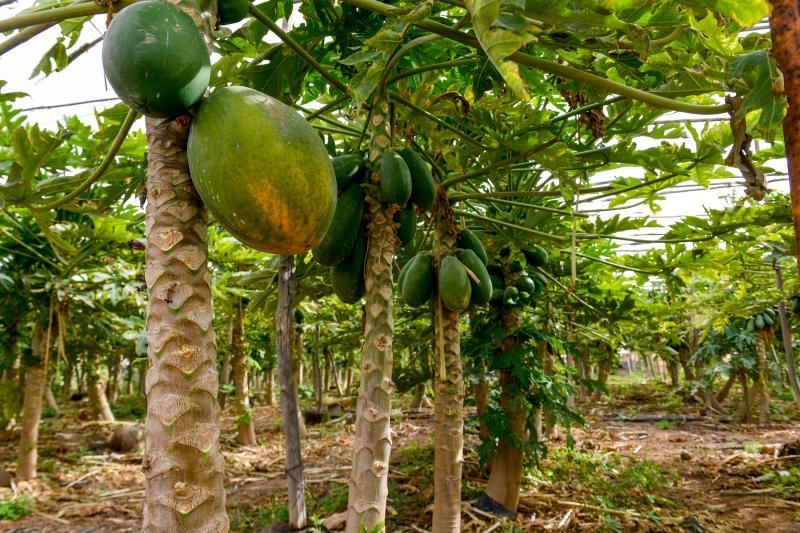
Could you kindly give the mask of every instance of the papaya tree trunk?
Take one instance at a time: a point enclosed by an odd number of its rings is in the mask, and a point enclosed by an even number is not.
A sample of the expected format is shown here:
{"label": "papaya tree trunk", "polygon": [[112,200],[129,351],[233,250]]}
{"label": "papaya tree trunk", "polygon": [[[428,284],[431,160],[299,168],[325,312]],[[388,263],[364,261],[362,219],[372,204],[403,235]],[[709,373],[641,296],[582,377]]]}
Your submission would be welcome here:
{"label": "papaya tree trunk", "polygon": [[[486,417],[488,413],[488,409],[489,401],[488,397],[489,393],[489,383],[486,377],[482,375],[474,387],[474,391],[476,406],[476,413],[478,417],[479,431],[481,438],[485,441],[491,441],[492,437],[487,424]],[[492,467],[492,457],[487,457],[484,467],[484,473],[488,475],[491,471]],[[485,374],[485,365],[482,361],[478,369]]]}
{"label": "papaya tree trunk", "polygon": [[38,432],[43,406],[49,352],[52,341],[52,322],[45,329],[37,322],[34,326],[31,344],[32,353],[37,362],[26,367],[23,397],[23,406],[18,457],[17,480],[30,480],[37,476],[38,447]]}
{"label": "papaya tree trunk", "polygon": [[331,375],[336,389],[336,393],[339,397],[343,396],[342,384],[341,382],[340,375],[336,366],[333,354],[330,350],[326,350],[325,355],[329,366],[331,370]]}
{"label": "papaya tree trunk", "polygon": [[751,412],[751,402],[750,393],[748,385],[748,377],[746,371],[741,371],[739,374],[741,389],[742,387],[742,418],[745,423],[749,423],[752,421]]}
{"label": "papaya tree trunk", "polygon": [[190,180],[186,151],[190,119],[184,115],[174,120],[146,119],[148,147],[145,276],[148,295],[146,323],[149,367],[146,375],[147,415],[145,425],[145,453],[142,467],[145,474],[145,499],[143,513],[143,532],[170,532],[227,531],[229,524],[225,508],[224,463],[219,444],[218,375],[216,371],[216,345],[212,321],[211,275],[208,270],[207,225],[206,211]]}
{"label": "papaya tree trunk", "polygon": [[769,329],[765,328],[758,331],[756,340],[757,368],[758,376],[756,386],[754,387],[759,403],[759,425],[765,425],[769,423],[769,394],[768,383],[769,371],[767,363],[767,343],[766,336]]}
{"label": "papaya tree trunk", "polygon": [[96,419],[109,422],[113,422],[115,419],[108,400],[105,386],[96,369],[90,370],[88,390],[90,405]]}
{"label": "papaya tree trunk", "polygon": [[63,377],[61,392],[61,397],[62,403],[66,404],[69,400],[71,393],[71,388],[73,372],[74,366],[71,358],[67,357],[65,359],[65,367]]}
{"label": "papaya tree trunk", "polygon": [[315,331],[313,357],[314,377],[314,381],[316,397],[316,402],[315,406],[317,411],[321,413],[323,400],[323,384],[319,350],[320,336],[320,323],[315,323]]}
{"label": "papaya tree trunk", "polygon": [[276,343],[278,354],[278,367],[281,392],[280,397],[286,454],[285,461],[285,470],[287,474],[289,523],[290,529],[297,530],[306,527],[307,516],[304,492],[304,476],[300,442],[301,434],[299,411],[296,387],[293,374],[293,358],[292,349],[293,329],[292,324],[294,280],[293,275],[293,256],[285,255],[279,257],[278,278],[278,304],[276,312]]}
{"label": "papaya tree trunk", "polygon": [[[461,484],[463,460],[463,416],[464,386],[460,347],[459,312],[449,310],[442,302],[437,286],[434,296],[435,307],[434,315],[435,348],[434,381],[435,394],[434,403],[435,452],[433,533],[460,532],[461,516]],[[444,210],[439,211],[434,231],[434,249],[439,262],[454,249],[455,238],[452,230],[454,222],[443,214]],[[445,203],[440,197],[440,205]]]}
{"label": "papaya tree trunk", "polygon": [[670,384],[672,388],[678,388],[680,385],[680,380],[679,367],[678,362],[670,358],[667,362],[667,366],[670,377]]}
{"label": "papaya tree trunk", "polygon": [[117,349],[112,355],[110,363],[108,367],[109,371],[109,378],[106,384],[106,396],[110,404],[112,404],[116,401],[118,394],[121,369],[121,353]]}
{"label": "papaya tree trunk", "polygon": [[250,410],[250,406],[246,348],[244,344],[244,313],[241,301],[238,300],[234,314],[232,343],[233,371],[233,376],[235,391],[235,401],[234,410],[236,419],[237,435],[237,442],[244,446],[253,446],[257,445],[254,424]]}
{"label": "papaya tree trunk", "polygon": [[271,366],[266,369],[265,390],[265,403],[268,407],[274,405],[274,370]]}
{"label": "papaya tree trunk", "polygon": [[732,370],[730,374],[720,391],[716,395],[716,401],[719,403],[723,402],[727,397],[736,379],[737,373]]}
{"label": "papaya tree trunk", "polygon": [[[392,349],[393,333],[393,267],[397,226],[393,220],[398,205],[383,206],[379,200],[369,193],[366,198],[368,245],[364,274],[365,278],[364,337],[361,354],[361,370],[357,401],[352,466],[349,482],[348,508],[346,532],[359,533],[365,528],[369,531],[379,528],[385,529],[385,521],[391,439],[390,422],[390,401],[393,388],[392,377],[393,355]],[[383,152],[391,143],[388,100],[378,95],[373,104],[368,161],[371,168],[376,169]],[[379,172],[372,172],[371,179],[375,185],[380,181]]]}
{"label": "papaya tree trunk", "polygon": [[[793,351],[792,336],[785,300],[782,297],[778,304],[780,326],[784,351],[786,369],[795,404],[800,406],[800,384],[798,381],[797,370]],[[780,264],[774,259],[773,266],[775,274],[775,282],[776,288],[782,295],[783,289],[782,270]]]}
{"label": "papaya tree trunk", "polygon": [[[517,513],[524,455],[524,446],[527,441],[526,428],[528,414],[524,400],[519,396],[525,393],[519,389],[510,369],[499,369],[500,406],[508,420],[510,434],[499,438],[495,455],[482,506],[486,510],[502,516],[513,516]],[[519,314],[509,310],[503,310],[501,316],[504,332],[501,348],[504,353],[510,352],[518,348],[518,342],[512,335],[520,323]],[[506,265],[504,268],[505,286],[514,286],[519,278],[519,273],[512,273]]]}
{"label": "papaya tree trunk", "polygon": [[292,376],[295,394],[296,416],[298,420],[300,437],[305,439],[307,432],[301,407],[299,401],[299,392],[302,382],[302,357],[304,350],[304,335],[303,328],[300,324],[295,324],[292,316],[293,330],[292,343],[291,350]]}
{"label": "papaya tree trunk", "polygon": [[61,412],[54,393],[53,394],[52,386],[46,386],[45,391],[45,399],[48,406],[55,414],[56,417],[61,416]]}

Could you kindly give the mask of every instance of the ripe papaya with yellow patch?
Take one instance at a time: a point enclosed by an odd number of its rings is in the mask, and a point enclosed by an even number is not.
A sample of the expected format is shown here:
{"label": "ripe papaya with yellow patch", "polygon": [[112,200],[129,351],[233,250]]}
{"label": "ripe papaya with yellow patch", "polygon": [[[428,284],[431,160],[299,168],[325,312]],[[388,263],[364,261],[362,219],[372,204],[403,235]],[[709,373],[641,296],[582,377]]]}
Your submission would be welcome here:
{"label": "ripe papaya with yellow patch", "polygon": [[325,266],[332,266],[338,264],[351,254],[357,238],[364,209],[365,191],[359,184],[350,184],[338,199],[333,219],[322,241],[311,250],[317,262]]}
{"label": "ripe papaya with yellow patch", "polygon": [[392,204],[405,205],[410,198],[412,189],[412,183],[409,168],[401,156],[397,153],[391,150],[387,150],[382,157],[379,169],[380,171],[380,188],[383,201],[387,204]]}
{"label": "ripe papaya with yellow patch", "polygon": [[408,148],[405,148],[398,152],[409,168],[412,184],[411,201],[418,206],[424,209],[429,210],[433,208],[436,198],[436,186],[430,169],[426,163],[419,154]]}
{"label": "ripe papaya with yellow patch", "polygon": [[454,256],[447,256],[442,259],[439,269],[438,282],[439,280],[439,292],[442,302],[448,309],[458,312],[462,311],[468,307],[471,299],[471,285],[469,277],[462,263]]}

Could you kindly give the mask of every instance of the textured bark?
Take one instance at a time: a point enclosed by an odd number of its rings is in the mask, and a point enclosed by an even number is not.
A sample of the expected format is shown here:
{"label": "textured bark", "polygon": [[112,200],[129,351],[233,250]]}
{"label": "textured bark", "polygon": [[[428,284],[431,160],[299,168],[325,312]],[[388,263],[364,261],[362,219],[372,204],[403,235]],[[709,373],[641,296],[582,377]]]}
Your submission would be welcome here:
{"label": "textured bark", "polygon": [[748,378],[745,372],[743,371],[739,374],[741,389],[742,387],[742,418],[745,423],[749,423],[752,421],[751,412],[752,411],[751,406],[750,392],[748,388]]}
{"label": "textured bark", "polygon": [[679,365],[676,361],[670,359],[667,362],[668,371],[670,376],[670,384],[672,388],[676,388],[680,386],[680,382]]}
{"label": "textured bark", "polygon": [[798,275],[800,275],[800,46],[800,4],[795,0],[770,0],[770,14],[769,18],[773,51],[779,68],[783,74],[784,93],[787,101],[786,115],[783,121],[784,138],[790,186],[791,207],[794,230]]}
{"label": "textured bark", "polygon": [[143,514],[143,531],[148,532],[227,532],[229,525],[225,509],[224,464],[219,445],[218,375],[215,368],[216,345],[212,322],[211,276],[208,270],[207,225],[205,209],[191,182],[185,151],[189,128],[188,116],[170,121],[147,118],[146,125],[149,151],[146,220],[147,240],[145,266],[145,277],[148,293],[146,328],[147,332],[149,368],[146,375],[147,415],[145,426],[145,453],[142,467],[145,474],[145,500]]}
{"label": "textured bark", "polygon": [[735,372],[731,372],[731,373],[721,389],[716,395],[716,401],[719,403],[723,402],[727,397],[732,387],[735,382],[737,375]]}
{"label": "textured bark", "polygon": [[[784,350],[785,362],[787,374],[795,403],[800,407],[800,384],[798,380],[797,372],[792,343],[792,335],[785,301],[782,297],[778,305],[780,325]],[[777,261],[773,261],[773,267],[775,274],[775,285],[777,290],[781,293],[783,292],[782,270]]]}
{"label": "textured bark", "polygon": [[280,398],[286,451],[285,468],[287,474],[288,494],[289,526],[293,529],[300,529],[306,527],[307,517],[304,493],[304,476],[300,442],[301,434],[299,410],[293,372],[292,336],[293,291],[294,287],[293,274],[293,256],[281,256],[279,260],[278,281],[278,304],[276,312],[276,343],[278,354],[278,367],[281,392]]}
{"label": "textured bark", "polygon": [[765,328],[757,332],[756,344],[757,366],[758,376],[754,392],[759,402],[759,425],[765,425],[769,423],[769,397],[768,380],[769,374],[767,362],[767,342],[766,338],[768,329]]}
{"label": "textured bark", "polygon": [[315,326],[315,332],[313,356],[314,376],[314,381],[316,397],[316,410],[321,413],[323,400],[323,388],[321,367],[319,350],[320,338],[320,325],[318,322]]}
{"label": "textured bark", "polygon": [[[397,244],[396,227],[393,218],[399,206],[384,206],[370,194],[367,198],[368,246],[365,267],[365,293],[364,342],[362,346],[360,382],[356,408],[355,434],[353,444],[353,460],[349,483],[347,533],[360,533],[364,527],[370,531],[385,527],[386,501],[388,493],[388,477],[391,446],[390,415],[390,400],[393,387],[392,377],[393,355],[392,349],[393,331],[393,272],[394,252]],[[377,168],[379,159],[390,144],[389,104],[385,98],[376,98],[370,120],[370,145],[368,160],[372,168]],[[381,176],[374,171],[370,177],[376,185]]]}
{"label": "textured bark", "polygon": [[274,403],[274,370],[271,366],[266,370],[265,391],[265,404],[271,407]]}
{"label": "textured bark", "polygon": [[[434,505],[432,533],[460,532],[461,514],[461,484],[463,460],[463,413],[464,387],[460,348],[459,313],[446,308],[436,292],[435,299],[434,321],[435,341],[434,365],[435,393],[434,403],[435,451]],[[439,219],[436,224],[434,234],[436,255],[440,259],[452,252],[455,239],[450,227],[450,221]]]}
{"label": "textured bark", "polygon": [[47,328],[42,328],[40,324],[36,324],[33,331],[31,347],[34,356],[39,360],[39,364],[29,366],[25,373],[25,383],[23,397],[23,408],[18,456],[17,479],[22,480],[29,480],[35,478],[37,474],[38,447],[38,428],[42,412],[46,384],[48,341],[53,342]]}
{"label": "textured bark", "polygon": [[337,396],[341,397],[343,394],[342,385],[340,380],[340,376],[338,370],[336,366],[332,352],[328,348],[325,352],[326,359],[330,368],[332,377],[336,390]]}
{"label": "textured bark", "polygon": [[106,393],[105,385],[98,375],[96,370],[92,370],[89,377],[88,389],[90,405],[95,418],[99,420],[111,422],[116,421],[111,408]]}
{"label": "textured bark", "polygon": [[290,348],[293,387],[295,398],[294,403],[296,410],[299,427],[299,433],[301,438],[307,437],[307,430],[301,408],[299,402],[299,389],[302,383],[302,367],[301,360],[304,349],[304,343],[303,339],[304,335],[302,326],[294,323],[294,317],[290,317],[293,333],[291,339],[291,350]]}
{"label": "textured bark", "polygon": [[237,420],[237,442],[244,446],[253,446],[257,445],[253,419],[250,413],[250,406],[246,348],[244,344],[244,313],[241,302],[238,302],[234,315],[232,342],[232,356],[233,378],[235,390],[235,397],[234,410]]}
{"label": "textured bark", "polygon": [[[506,369],[499,371],[500,405],[509,420],[511,434],[506,438],[500,438],[485,493],[493,502],[500,505],[508,513],[515,515],[518,505],[523,463],[523,448],[527,440],[526,423],[528,414],[524,403],[519,397],[521,393],[511,373]],[[519,314],[505,309],[501,314],[504,330],[504,337],[501,347],[504,352],[513,351],[517,346],[517,341],[510,335],[520,324]],[[519,277],[519,273],[511,273],[506,266],[505,270],[506,286],[513,286]]]}

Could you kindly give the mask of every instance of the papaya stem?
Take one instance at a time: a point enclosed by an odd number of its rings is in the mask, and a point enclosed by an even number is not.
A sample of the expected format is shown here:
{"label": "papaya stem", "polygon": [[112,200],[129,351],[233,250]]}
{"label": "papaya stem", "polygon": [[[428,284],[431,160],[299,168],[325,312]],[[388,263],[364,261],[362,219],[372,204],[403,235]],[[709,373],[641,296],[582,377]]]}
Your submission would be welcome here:
{"label": "papaya stem", "polygon": [[21,44],[22,44],[56,24],[56,21],[27,27],[21,30],[4,41],[0,45],[0,57]]}
{"label": "papaya stem", "polygon": [[437,63],[423,66],[401,72],[392,77],[387,80],[387,84],[391,84],[402,79],[433,70],[440,70],[474,64],[478,63],[478,58],[474,57]]}
{"label": "papaya stem", "polygon": [[[24,13],[1,20],[0,21],[0,33],[7,32],[13,30],[50,23],[55,23],[72,18],[77,18],[106,13],[109,7],[100,5],[94,2],[86,2],[28,13]],[[139,0],[120,0],[110,5],[115,13],[126,7],[138,1]]]}
{"label": "papaya stem", "polygon": [[[600,263],[611,267],[645,274],[656,275],[660,274],[660,272],[641,269],[606,260],[601,258],[591,256],[575,251],[573,255]],[[566,254],[572,254],[572,250],[561,249],[560,252]]]}
{"label": "papaya stem", "polygon": [[309,65],[326,79],[332,85],[347,95],[347,86],[342,82],[336,78],[324,67],[318,62],[298,43],[286,32],[254,5],[250,4],[249,13],[256,19],[267,27],[271,31],[277,35],[280,39]]}
{"label": "papaya stem", "polygon": [[[640,101],[652,106],[680,112],[704,115],[726,113],[731,109],[729,104],[703,105],[677,101],[613,81],[570,66],[557,63],[543,59],[521,52],[515,52],[507,58],[521,65],[572,80],[606,91]],[[419,28],[438,34],[465,45],[477,49],[481,48],[476,38],[429,19],[412,22]],[[347,3],[391,17],[397,9],[376,0],[345,0]]]}
{"label": "papaya stem", "polygon": [[577,301],[591,310],[597,312],[597,309],[582,299],[576,294],[568,289],[565,285],[560,282],[553,276],[545,270],[540,268],[536,268],[538,272],[554,283],[567,293],[567,295],[573,298]]}
{"label": "papaya stem", "polygon": [[496,169],[511,165],[513,163],[526,158],[534,154],[538,153],[559,142],[559,138],[555,138],[538,145],[524,152],[505,160],[493,164],[478,170],[460,176],[453,175],[443,181],[442,186],[444,187],[468,180],[472,178],[487,174]]}
{"label": "papaya stem", "polygon": [[480,215],[466,211],[460,210],[453,210],[453,213],[459,215],[503,226],[532,235],[543,238],[560,241],[565,241],[568,237],[549,234],[507,222],[502,221]]}
{"label": "papaya stem", "polygon": [[128,113],[120,126],[116,136],[103,160],[85,180],[72,191],[61,198],[57,200],[42,206],[33,206],[29,208],[33,212],[37,212],[48,211],[60,207],[75,198],[97,181],[110,166],[116,156],[138,115],[136,111],[129,109]]}
{"label": "papaya stem", "polygon": [[[495,203],[528,209],[549,212],[568,216],[572,215],[583,218],[588,218],[589,214],[578,212],[574,213],[568,210],[555,208],[533,204],[531,204],[509,200],[490,198],[483,198],[490,203]],[[459,197],[457,193],[450,196],[450,200],[456,200],[461,199],[464,197]]]}
{"label": "papaya stem", "polygon": [[[561,193],[557,190],[547,191],[500,191],[473,193],[453,193],[449,198],[453,200],[478,199],[489,198],[520,197],[560,197]],[[578,189],[577,193],[587,193],[605,191],[610,190],[612,187],[608,185],[589,187]]]}

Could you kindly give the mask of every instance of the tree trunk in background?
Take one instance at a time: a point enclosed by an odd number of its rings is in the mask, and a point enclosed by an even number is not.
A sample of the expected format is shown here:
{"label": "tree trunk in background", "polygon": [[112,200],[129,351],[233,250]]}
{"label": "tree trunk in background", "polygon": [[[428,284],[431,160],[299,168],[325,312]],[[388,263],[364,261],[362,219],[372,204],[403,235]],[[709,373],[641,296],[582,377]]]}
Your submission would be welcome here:
{"label": "tree trunk in background", "polygon": [[[601,344],[600,349],[597,373],[597,381],[605,387],[610,373],[613,356],[613,354],[606,344]],[[601,389],[596,389],[593,394],[592,399],[594,401],[598,401],[602,398],[603,392]]]}
{"label": "tree trunk in background", "polygon": [[670,376],[670,384],[672,388],[678,388],[680,385],[680,381],[679,366],[677,362],[671,359],[667,361],[668,372]]}
{"label": "tree trunk in background", "polygon": [[769,20],[772,43],[772,51],[783,74],[783,86],[787,104],[783,125],[789,180],[795,243],[795,251],[798,268],[798,275],[800,275],[800,79],[797,75],[800,70],[800,50],[797,37],[800,32],[800,4],[793,0],[770,0]]}
{"label": "tree trunk in background", "polygon": [[208,270],[207,225],[206,211],[191,182],[185,151],[190,119],[183,116],[171,121],[147,118],[148,171],[146,219],[147,239],[145,265],[145,277],[148,293],[146,328],[147,332],[149,368],[146,375],[147,413],[145,425],[145,453],[142,467],[145,474],[145,499],[143,513],[143,532],[171,532],[228,531],[229,524],[225,506],[224,463],[219,444],[218,375],[216,371],[216,345],[212,321],[211,275]]}
{"label": "tree trunk in background", "polygon": [[115,419],[105,392],[105,385],[99,376],[96,370],[92,370],[89,376],[88,393],[91,408],[96,419],[104,421],[113,422]]}
{"label": "tree trunk in background", "polygon": [[320,324],[316,322],[315,329],[315,334],[313,356],[314,377],[316,398],[316,410],[320,413],[322,409],[323,397],[322,371],[321,369],[319,348],[320,338]]}
{"label": "tree trunk in background", "polygon": [[[476,406],[476,412],[478,417],[479,427],[479,432],[482,440],[487,441],[493,440],[485,418],[488,412],[488,404],[489,386],[488,381],[485,376],[481,376],[474,387],[474,391]],[[490,474],[492,469],[493,457],[487,457],[483,470],[485,474]],[[482,373],[485,373],[485,364],[481,361],[479,369]]]}
{"label": "tree trunk in background", "polygon": [[307,434],[307,430],[299,401],[299,391],[302,381],[302,371],[301,360],[304,349],[304,342],[303,338],[304,334],[302,326],[294,323],[294,317],[292,316],[289,321],[293,326],[292,330],[291,347],[292,377],[294,385],[295,397],[295,404],[297,407],[297,415],[299,426],[299,433],[301,438],[305,438]]}
{"label": "tree trunk in background", "polygon": [[38,447],[38,433],[42,412],[45,388],[47,384],[46,376],[50,347],[54,339],[52,334],[53,324],[49,324],[47,328],[43,328],[40,323],[35,323],[32,335],[31,348],[34,357],[38,360],[38,364],[26,367],[23,400],[23,405],[18,456],[17,480],[29,480],[35,478],[37,474]]}
{"label": "tree trunk in background", "polygon": [[723,402],[727,397],[737,377],[737,373],[732,370],[730,374],[720,391],[716,395],[716,401],[719,403]]}
{"label": "tree trunk in background", "polygon": [[328,356],[328,352],[327,347],[323,352],[321,363],[323,371],[323,389],[326,393],[330,390],[331,374],[332,368],[329,362]]}
{"label": "tree trunk in background", "polygon": [[741,389],[742,387],[742,418],[745,423],[749,423],[752,421],[751,414],[751,407],[750,392],[748,389],[748,378],[745,371],[741,371],[739,374]]}
{"label": "tree trunk in background", "polygon": [[304,476],[300,442],[299,409],[293,373],[293,359],[292,348],[293,330],[292,323],[294,282],[293,277],[293,256],[285,255],[279,257],[278,278],[278,304],[276,312],[276,345],[278,353],[278,367],[281,392],[280,397],[286,454],[285,461],[285,470],[287,475],[289,523],[290,528],[294,530],[305,528],[307,524],[307,517],[304,493]]}
{"label": "tree trunk in background", "polygon": [[[526,403],[519,397],[526,392],[520,391],[510,369],[499,370],[500,406],[508,419],[510,434],[499,438],[496,452],[484,497],[476,503],[483,509],[502,516],[514,516],[517,512],[524,454],[523,450],[528,438],[526,431],[527,414]],[[504,309],[501,313],[504,335],[501,348],[504,353],[510,352],[518,348],[518,341],[511,334],[520,326],[520,317],[518,313]],[[505,286],[514,286],[521,274],[510,271],[505,264],[504,269]]]}
{"label": "tree trunk in background", "polygon": [[[220,378],[220,385],[222,386],[230,384],[232,375],[231,350],[227,349],[224,353]],[[228,393],[222,392],[219,396],[219,403],[220,409],[224,410],[226,406],[227,402]]]}
{"label": "tree trunk in background", "polygon": [[73,372],[73,364],[71,358],[65,357],[65,366],[61,391],[61,399],[62,403],[66,404],[69,400],[71,395],[71,387]]}
{"label": "tree trunk in background", "polygon": [[[782,297],[778,304],[779,317],[785,358],[786,369],[795,404],[800,406],[800,385],[798,382],[797,370],[793,350],[791,329],[789,323],[786,305],[784,298]],[[778,291],[783,294],[782,270],[777,261],[773,261],[773,266],[775,273],[775,284]]]}
{"label": "tree trunk in background", "polygon": [[329,350],[325,350],[325,355],[331,370],[332,379],[333,379],[336,389],[337,396],[341,397],[343,394],[342,386],[339,373],[337,368],[335,362],[332,352]]}
{"label": "tree trunk in background", "polygon": [[769,329],[765,328],[757,332],[757,340],[756,345],[758,378],[754,390],[754,396],[758,398],[759,404],[759,425],[765,425],[769,423],[769,394],[768,383],[769,371],[767,363],[767,343],[766,336]]}
{"label": "tree trunk in background", "polygon": [[266,370],[265,397],[265,401],[266,405],[270,406],[274,405],[274,370],[271,366]]}
{"label": "tree trunk in background", "polygon": [[[364,339],[361,355],[361,371],[357,402],[352,468],[349,480],[348,510],[346,532],[359,533],[365,528],[371,532],[377,526],[385,528],[386,503],[388,492],[389,459],[391,450],[390,402],[393,385],[391,378],[393,363],[393,272],[394,254],[397,243],[396,223],[392,220],[399,206],[382,206],[381,202],[368,194],[366,199],[368,246],[365,267],[365,302]],[[378,95],[373,104],[373,112],[369,125],[371,129],[368,159],[371,169],[377,169],[379,158],[391,143],[388,101]],[[381,175],[372,171],[371,179],[377,183]]]}
{"label": "tree trunk in background", "polygon": [[257,444],[253,419],[250,410],[250,406],[246,348],[244,344],[244,313],[241,301],[238,301],[234,313],[234,320],[232,330],[232,364],[233,378],[235,390],[234,411],[236,419],[237,435],[237,442],[244,446],[253,446]]}
{"label": "tree trunk in background", "polygon": [[106,396],[110,404],[114,403],[118,397],[121,368],[121,354],[118,350],[113,353],[111,362],[109,366],[109,379],[106,385]]}
{"label": "tree trunk in background", "polygon": [[55,414],[56,417],[61,416],[61,412],[51,387],[47,386],[45,389],[45,399],[48,406]]}

